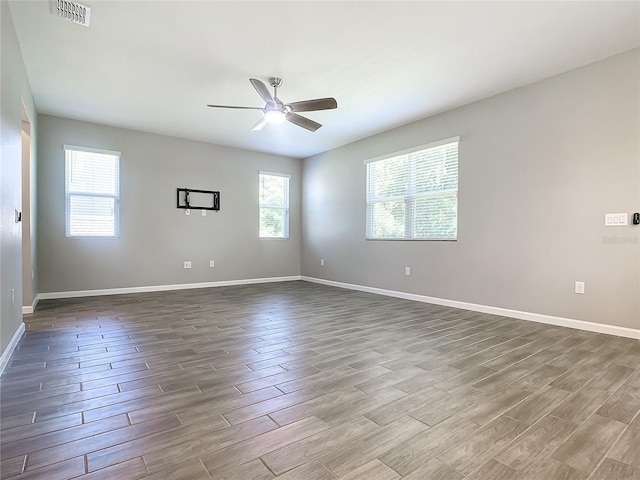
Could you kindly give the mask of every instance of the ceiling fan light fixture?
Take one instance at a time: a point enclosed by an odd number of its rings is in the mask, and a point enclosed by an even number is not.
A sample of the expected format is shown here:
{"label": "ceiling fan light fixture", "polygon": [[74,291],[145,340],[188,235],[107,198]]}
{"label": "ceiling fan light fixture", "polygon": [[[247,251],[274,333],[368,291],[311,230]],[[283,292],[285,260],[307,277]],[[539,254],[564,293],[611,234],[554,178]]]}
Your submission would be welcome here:
{"label": "ceiling fan light fixture", "polygon": [[284,112],[279,110],[267,110],[265,113],[265,118],[268,123],[282,123],[286,120],[286,116]]}
{"label": "ceiling fan light fixture", "polygon": [[300,101],[286,104],[277,97],[277,88],[282,84],[282,80],[273,76],[269,80],[270,85],[274,88],[274,95],[271,94],[265,84],[260,80],[253,78],[248,79],[261,98],[266,102],[264,108],[256,107],[221,105],[208,104],[207,107],[218,108],[240,109],[257,110],[262,110],[264,114],[260,120],[250,131],[256,131],[261,130],[267,123],[281,123],[286,121],[312,132],[317,130],[323,125],[306,117],[299,115],[298,112],[303,112],[325,110],[333,109],[337,108],[337,101],[331,97]]}

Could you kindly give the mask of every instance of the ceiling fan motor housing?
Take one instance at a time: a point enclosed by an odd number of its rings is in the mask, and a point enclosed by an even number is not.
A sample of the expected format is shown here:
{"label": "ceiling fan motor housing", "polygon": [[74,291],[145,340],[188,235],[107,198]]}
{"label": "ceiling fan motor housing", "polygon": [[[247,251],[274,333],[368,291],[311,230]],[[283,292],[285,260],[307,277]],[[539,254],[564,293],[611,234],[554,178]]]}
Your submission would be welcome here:
{"label": "ceiling fan motor housing", "polygon": [[270,85],[274,88],[278,88],[282,86],[283,82],[281,78],[275,77],[270,77],[268,80]]}

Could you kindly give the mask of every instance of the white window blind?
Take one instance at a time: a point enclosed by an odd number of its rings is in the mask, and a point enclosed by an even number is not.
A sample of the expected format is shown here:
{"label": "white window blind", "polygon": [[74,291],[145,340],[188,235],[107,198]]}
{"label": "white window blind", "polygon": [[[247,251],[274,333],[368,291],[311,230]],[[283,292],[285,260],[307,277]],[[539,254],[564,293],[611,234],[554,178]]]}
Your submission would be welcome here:
{"label": "white window blind", "polygon": [[265,238],[289,238],[289,176],[285,175],[260,172],[259,175],[259,236]]}
{"label": "white window blind", "polygon": [[367,163],[366,211],[366,238],[371,239],[396,239],[455,240],[457,236],[458,148],[458,139],[455,138],[405,153]]}
{"label": "white window blind", "polygon": [[66,237],[118,237],[119,189],[119,166],[120,152],[106,151],[88,148],[65,145],[65,176],[66,212]]}

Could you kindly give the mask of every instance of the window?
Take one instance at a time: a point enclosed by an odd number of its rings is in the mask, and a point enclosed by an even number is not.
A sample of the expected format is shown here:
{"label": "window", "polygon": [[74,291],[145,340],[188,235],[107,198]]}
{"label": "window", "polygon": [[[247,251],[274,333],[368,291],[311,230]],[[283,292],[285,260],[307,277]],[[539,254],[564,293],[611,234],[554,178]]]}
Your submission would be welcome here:
{"label": "window", "polygon": [[65,176],[66,214],[66,237],[118,237],[119,189],[119,166],[120,152],[108,151],[65,145]]}
{"label": "window", "polygon": [[459,138],[452,138],[389,157],[367,162],[366,197],[367,208],[366,219],[366,238],[371,239],[438,240],[455,240],[457,236],[458,147]]}
{"label": "window", "polygon": [[259,229],[259,236],[263,238],[289,238],[289,176],[287,175],[259,172],[259,208],[260,212]]}

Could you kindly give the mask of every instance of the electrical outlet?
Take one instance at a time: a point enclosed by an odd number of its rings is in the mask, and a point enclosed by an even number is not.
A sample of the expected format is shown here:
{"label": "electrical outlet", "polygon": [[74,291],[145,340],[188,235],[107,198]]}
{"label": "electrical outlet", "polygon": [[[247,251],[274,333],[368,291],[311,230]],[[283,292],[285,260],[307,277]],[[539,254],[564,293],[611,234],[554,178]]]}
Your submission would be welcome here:
{"label": "electrical outlet", "polygon": [[411,274],[411,268],[409,267],[405,267],[405,274],[406,276],[410,276]]}
{"label": "electrical outlet", "polygon": [[324,259],[320,259],[320,265],[323,266],[324,266],[325,262],[324,263]]}
{"label": "electrical outlet", "polygon": [[191,212],[190,213],[190,209],[185,209],[185,215],[190,216]]}
{"label": "electrical outlet", "polygon": [[210,260],[209,264],[210,268],[214,268],[215,267],[215,263],[214,260]]}
{"label": "electrical outlet", "polygon": [[184,268],[187,269],[191,269],[192,267],[192,262],[190,261],[184,261]]}
{"label": "electrical outlet", "polygon": [[580,281],[576,281],[575,284],[575,293],[578,294],[584,294],[585,292],[585,283]]}

